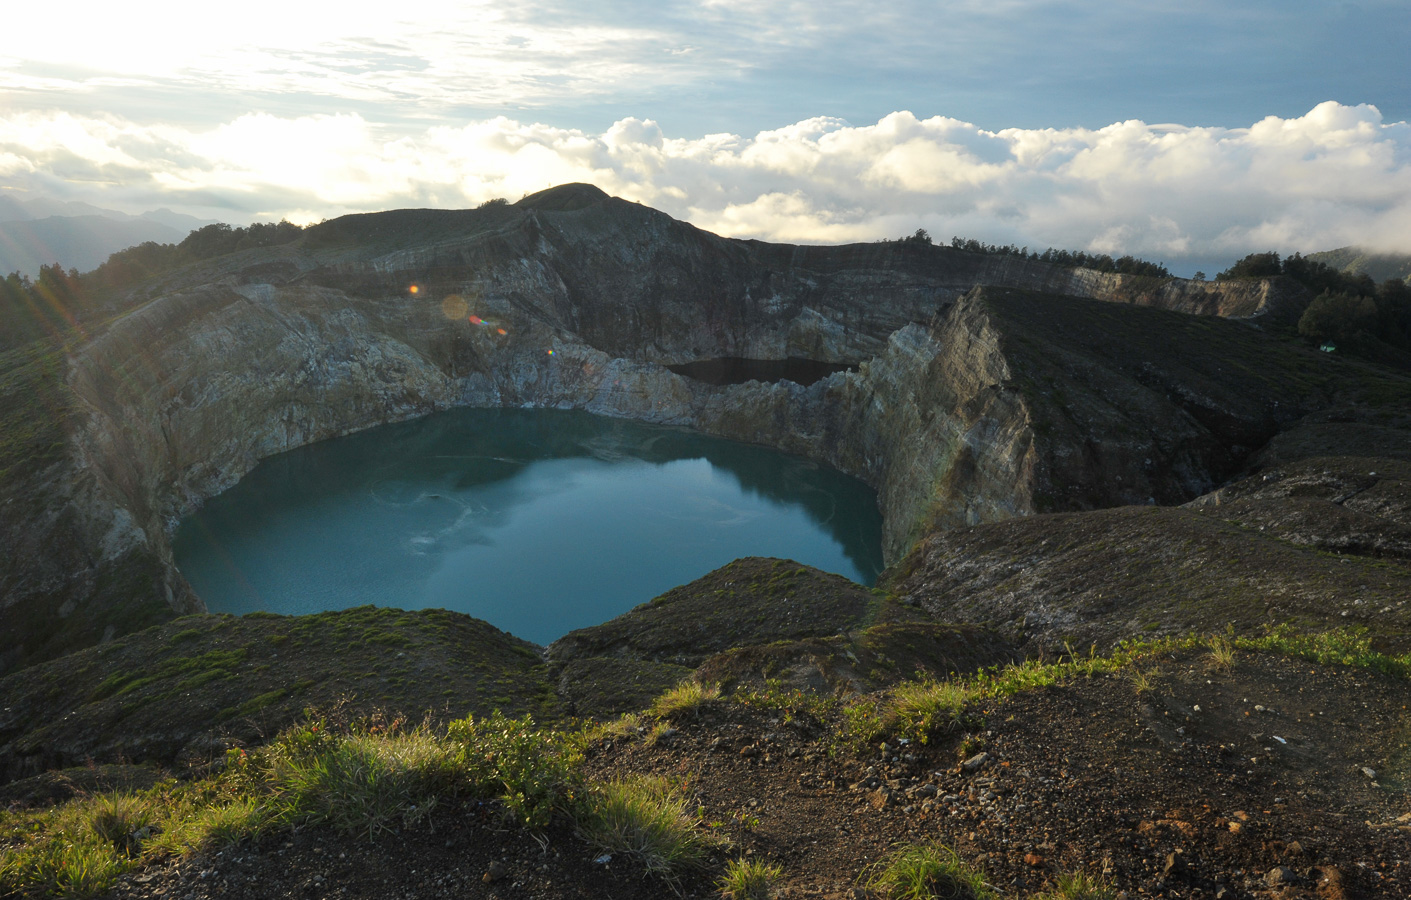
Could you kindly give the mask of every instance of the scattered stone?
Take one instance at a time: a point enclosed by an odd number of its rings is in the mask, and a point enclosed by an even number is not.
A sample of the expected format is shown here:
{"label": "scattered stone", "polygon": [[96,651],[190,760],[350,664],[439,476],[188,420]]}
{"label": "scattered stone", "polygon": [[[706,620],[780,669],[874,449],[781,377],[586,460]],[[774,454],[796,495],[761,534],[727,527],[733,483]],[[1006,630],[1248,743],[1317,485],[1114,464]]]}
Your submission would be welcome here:
{"label": "scattered stone", "polygon": [[1284,866],[1275,866],[1266,873],[1265,880],[1268,885],[1272,887],[1276,887],[1284,885],[1293,884],[1298,880],[1297,876],[1291,868]]}
{"label": "scattered stone", "polygon": [[985,765],[990,759],[990,755],[983,751],[966,760],[962,764],[962,769],[968,772],[973,772],[977,771]]}
{"label": "scattered stone", "polygon": [[741,749],[739,755],[743,758],[754,758],[760,755],[760,750],[758,746],[754,745],[750,745]]}
{"label": "scattered stone", "polygon": [[1167,855],[1163,869],[1163,875],[1168,878],[1183,875],[1186,871],[1187,866],[1182,853],[1178,851]]}
{"label": "scattered stone", "polygon": [[500,880],[506,876],[507,872],[507,868],[501,861],[495,860],[488,865],[487,870],[481,879],[485,883],[492,883]]}
{"label": "scattered stone", "polygon": [[1038,854],[1031,852],[1025,854],[1024,860],[1027,865],[1037,868],[1043,865],[1045,861],[1044,857]]}
{"label": "scattered stone", "polygon": [[1369,767],[1362,767],[1360,771],[1368,778],[1372,780],[1376,779],[1377,775],[1376,771]]}

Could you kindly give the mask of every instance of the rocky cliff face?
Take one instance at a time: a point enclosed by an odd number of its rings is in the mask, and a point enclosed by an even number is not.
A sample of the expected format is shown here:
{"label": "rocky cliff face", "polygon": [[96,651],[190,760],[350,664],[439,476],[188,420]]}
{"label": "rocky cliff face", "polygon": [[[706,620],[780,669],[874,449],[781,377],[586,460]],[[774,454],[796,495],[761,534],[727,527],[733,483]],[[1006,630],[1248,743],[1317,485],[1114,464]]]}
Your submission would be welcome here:
{"label": "rocky cliff face", "polygon": [[[550,190],[513,206],[470,211],[407,211],[347,217],[315,227],[297,245],[234,255],[177,273],[152,290],[154,298],[72,349],[64,375],[74,408],[67,454],[50,478],[44,515],[69,517],[59,538],[83,564],[55,572],[42,547],[8,562],[3,578],[9,661],[40,657],[124,628],[123,609],[200,609],[171,562],[168,534],[179,518],[271,454],[329,437],[454,406],[551,406],[685,425],[820,458],[878,487],[891,560],[931,529],[1002,519],[1039,510],[1189,499],[1225,475],[1307,401],[1310,391],[1237,378],[1202,348],[1211,341],[1234,353],[1269,340],[1245,325],[1126,307],[1122,304],[1251,316],[1269,309],[1277,291],[1266,284],[1213,285],[1139,280],[897,242],[821,249],[725,240],[581,185]],[[673,375],[663,364],[726,356],[781,359],[791,355],[861,365],[805,388],[789,383],[714,386]],[[973,287],[979,282],[1121,302],[1102,304]],[[22,533],[31,518],[10,516],[9,532]],[[1170,345],[1167,331],[1191,340]]]}

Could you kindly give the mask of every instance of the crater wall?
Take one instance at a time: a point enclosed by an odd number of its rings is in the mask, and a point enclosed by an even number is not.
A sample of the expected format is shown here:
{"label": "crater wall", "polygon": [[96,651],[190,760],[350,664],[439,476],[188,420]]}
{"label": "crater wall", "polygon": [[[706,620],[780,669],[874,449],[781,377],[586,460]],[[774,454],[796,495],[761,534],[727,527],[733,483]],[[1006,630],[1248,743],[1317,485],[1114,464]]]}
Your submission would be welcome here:
{"label": "crater wall", "polygon": [[[726,240],[584,186],[566,186],[506,207],[469,211],[409,211],[348,217],[311,229],[296,246],[236,254],[168,276],[150,299],[71,351],[66,377],[76,405],[67,460],[50,476],[49,513],[61,509],[73,522],[53,534],[74,545],[75,572],[32,577],[38,564],[12,558],[4,575],[5,617],[24,626],[6,627],[0,665],[30,661],[146,623],[162,608],[173,614],[202,608],[172,564],[168,535],[180,517],[234,482],[264,457],[318,440],[455,406],[563,407],[684,426],[811,456],[878,488],[890,561],[929,531],[1057,509],[1188,499],[1210,487],[1308,400],[1276,385],[1215,389],[1215,374],[1165,352],[1139,359],[1119,348],[1127,332],[1181,331],[1170,323],[1191,317],[1139,306],[1218,314],[1265,315],[1284,301],[1269,283],[1210,286],[1064,270],[1023,260],[896,243],[821,248]],[[714,386],[676,376],[663,365],[721,356],[775,359],[792,356],[860,365],[804,388],[788,382]],[[1217,321],[1223,340],[1268,341],[1248,325]],[[139,571],[145,574],[120,589],[97,590]]]}

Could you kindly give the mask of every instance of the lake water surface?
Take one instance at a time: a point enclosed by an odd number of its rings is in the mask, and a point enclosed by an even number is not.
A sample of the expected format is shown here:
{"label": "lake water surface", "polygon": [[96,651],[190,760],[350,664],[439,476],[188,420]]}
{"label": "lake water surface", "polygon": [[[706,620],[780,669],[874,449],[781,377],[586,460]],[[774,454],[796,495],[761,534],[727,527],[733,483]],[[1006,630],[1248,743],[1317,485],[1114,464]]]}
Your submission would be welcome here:
{"label": "lake water surface", "polygon": [[573,629],[601,622],[744,555],[786,557],[871,585],[881,569],[881,522],[874,491],[854,479],[799,457],[690,432],[569,410],[455,410],[315,444],[265,460],[238,483],[182,523],[173,541],[177,565],[213,612],[303,614],[367,604],[405,608],[440,607],[465,612],[531,641],[546,643]]}

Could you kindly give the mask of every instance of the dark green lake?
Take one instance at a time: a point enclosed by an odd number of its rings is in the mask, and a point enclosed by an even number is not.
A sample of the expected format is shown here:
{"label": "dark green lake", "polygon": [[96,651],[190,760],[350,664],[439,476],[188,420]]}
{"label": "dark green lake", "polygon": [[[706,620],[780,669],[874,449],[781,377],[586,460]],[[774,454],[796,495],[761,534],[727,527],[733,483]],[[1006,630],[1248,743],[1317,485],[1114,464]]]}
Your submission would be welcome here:
{"label": "dark green lake", "polygon": [[881,570],[881,522],[874,491],[855,479],[797,456],[690,432],[570,410],[455,410],[311,445],[263,461],[242,480],[181,523],[173,541],[178,566],[213,612],[303,614],[367,604],[405,608],[445,608],[470,614],[541,645],[577,628],[599,623],[742,556],[783,556],[871,585]]}

